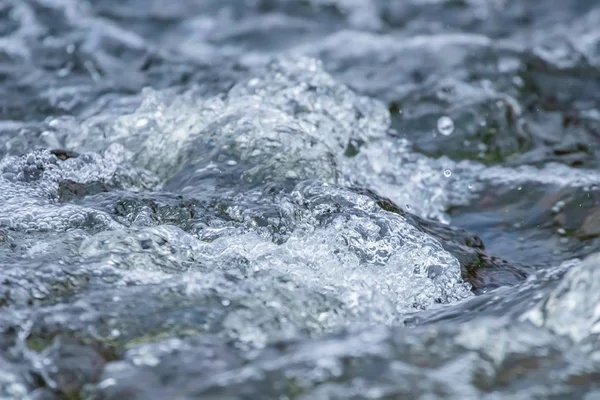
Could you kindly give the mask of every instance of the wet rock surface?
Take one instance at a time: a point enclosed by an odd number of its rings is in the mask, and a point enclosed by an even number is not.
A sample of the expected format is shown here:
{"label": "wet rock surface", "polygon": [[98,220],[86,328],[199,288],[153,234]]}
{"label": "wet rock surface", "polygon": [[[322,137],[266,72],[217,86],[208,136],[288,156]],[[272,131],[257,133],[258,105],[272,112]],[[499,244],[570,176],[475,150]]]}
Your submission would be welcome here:
{"label": "wet rock surface", "polygon": [[570,1],[272,0],[149,1],[135,0],[5,0],[0,5],[0,398],[17,399],[345,399],[596,398],[600,389],[599,338],[600,163],[600,6],[589,0]]}

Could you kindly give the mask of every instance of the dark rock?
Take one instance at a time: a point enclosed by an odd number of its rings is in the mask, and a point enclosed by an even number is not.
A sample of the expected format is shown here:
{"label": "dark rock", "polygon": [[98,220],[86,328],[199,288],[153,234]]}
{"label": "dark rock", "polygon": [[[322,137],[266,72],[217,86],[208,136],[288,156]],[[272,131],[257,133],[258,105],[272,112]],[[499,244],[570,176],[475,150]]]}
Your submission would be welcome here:
{"label": "dark rock", "polygon": [[44,371],[44,375],[51,379],[53,384],[48,386],[55,386],[57,391],[63,394],[69,398],[78,398],[78,395],[85,383],[96,382],[100,377],[106,361],[98,351],[92,347],[74,339],[61,337],[56,337],[50,346],[43,351],[42,357],[50,361]]}
{"label": "dark rock", "polygon": [[596,237],[600,236],[600,209],[595,209],[586,217],[582,224],[579,228],[576,233],[577,236],[583,239]]}
{"label": "dark rock", "polygon": [[75,158],[79,157],[79,153],[73,151],[62,149],[53,149],[49,151],[58,158],[64,161],[71,158]]}
{"label": "dark rock", "polygon": [[528,267],[513,264],[499,258],[488,255],[485,251],[485,246],[480,238],[462,229],[453,228],[434,221],[428,220],[406,212],[396,205],[390,200],[376,194],[370,190],[358,189],[357,192],[368,196],[375,200],[382,209],[402,215],[415,227],[439,240],[445,250],[452,254],[459,261],[463,278],[471,284],[475,293],[482,293],[501,286],[514,285],[525,279],[528,275]]}
{"label": "dark rock", "polygon": [[90,195],[109,191],[109,187],[105,183],[101,182],[80,183],[70,180],[66,180],[59,183],[58,196],[60,202],[70,201]]}

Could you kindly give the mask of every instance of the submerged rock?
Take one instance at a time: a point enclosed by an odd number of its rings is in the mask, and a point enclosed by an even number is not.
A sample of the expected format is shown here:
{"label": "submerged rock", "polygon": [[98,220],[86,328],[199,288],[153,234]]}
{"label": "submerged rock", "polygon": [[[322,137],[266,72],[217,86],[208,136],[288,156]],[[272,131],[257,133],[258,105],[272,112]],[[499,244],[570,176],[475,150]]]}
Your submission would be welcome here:
{"label": "submerged rock", "polygon": [[107,192],[109,189],[106,184],[99,182],[91,182],[84,184],[80,183],[70,180],[60,181],[57,194],[59,201],[63,202],[68,201],[72,201],[79,198],[103,192]]}
{"label": "submerged rock", "polygon": [[461,229],[457,229],[435,221],[427,220],[407,212],[395,205],[389,200],[367,190],[359,190],[359,192],[364,193],[376,200],[378,205],[385,210],[403,215],[413,226],[439,240],[444,249],[454,256],[460,263],[462,276],[465,281],[470,283],[475,293],[483,293],[498,287],[517,284],[525,279],[530,274],[530,269],[525,266],[515,265],[499,258],[486,254],[484,244],[479,237]]}

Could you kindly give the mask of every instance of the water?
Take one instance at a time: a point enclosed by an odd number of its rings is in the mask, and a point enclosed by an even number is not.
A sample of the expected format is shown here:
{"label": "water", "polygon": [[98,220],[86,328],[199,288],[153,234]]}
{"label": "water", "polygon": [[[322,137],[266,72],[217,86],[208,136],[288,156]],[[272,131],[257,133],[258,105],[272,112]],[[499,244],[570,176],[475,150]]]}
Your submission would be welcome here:
{"label": "water", "polygon": [[439,133],[445,136],[451,135],[454,130],[454,123],[450,117],[444,116],[438,119],[437,125],[437,129]]}
{"label": "water", "polygon": [[106,0],[4,0],[0,10],[0,398],[13,399],[245,399],[268,398],[280,399],[600,399],[600,246],[600,53],[599,6],[591,0],[549,1],[238,0],[178,1]]}

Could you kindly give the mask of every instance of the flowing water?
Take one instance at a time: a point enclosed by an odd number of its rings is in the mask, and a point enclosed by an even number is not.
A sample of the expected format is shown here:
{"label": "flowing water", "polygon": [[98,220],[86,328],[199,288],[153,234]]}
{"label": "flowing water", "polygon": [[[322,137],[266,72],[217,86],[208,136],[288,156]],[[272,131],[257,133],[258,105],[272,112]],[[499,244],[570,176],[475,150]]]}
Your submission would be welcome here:
{"label": "flowing water", "polygon": [[592,0],[180,0],[0,0],[0,399],[600,399],[600,5]]}

